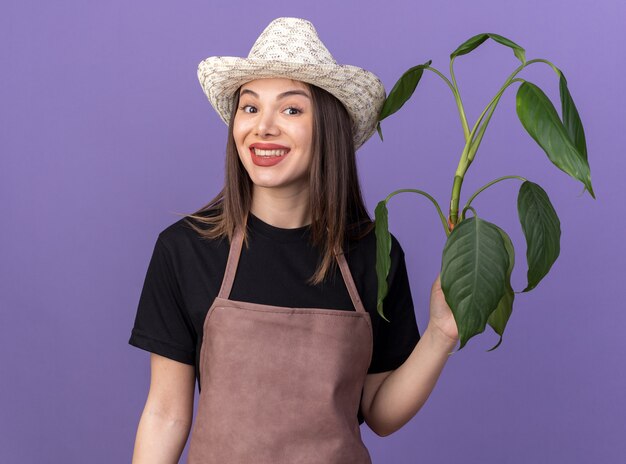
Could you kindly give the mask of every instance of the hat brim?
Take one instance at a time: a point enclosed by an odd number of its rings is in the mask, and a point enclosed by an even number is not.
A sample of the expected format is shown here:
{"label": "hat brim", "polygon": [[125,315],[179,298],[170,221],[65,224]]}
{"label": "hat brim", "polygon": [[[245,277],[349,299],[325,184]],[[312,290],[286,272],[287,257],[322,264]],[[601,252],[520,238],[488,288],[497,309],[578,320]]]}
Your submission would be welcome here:
{"label": "hat brim", "polygon": [[328,91],[342,102],[351,116],[355,148],[359,148],[374,133],[378,117],[386,96],[383,85],[376,75],[361,68],[351,65],[299,63],[270,60],[214,56],[201,61],[198,67],[198,78],[206,96],[223,121],[228,124],[232,109],[232,98],[236,90],[243,84],[252,80],[263,78],[283,77],[310,83]]}

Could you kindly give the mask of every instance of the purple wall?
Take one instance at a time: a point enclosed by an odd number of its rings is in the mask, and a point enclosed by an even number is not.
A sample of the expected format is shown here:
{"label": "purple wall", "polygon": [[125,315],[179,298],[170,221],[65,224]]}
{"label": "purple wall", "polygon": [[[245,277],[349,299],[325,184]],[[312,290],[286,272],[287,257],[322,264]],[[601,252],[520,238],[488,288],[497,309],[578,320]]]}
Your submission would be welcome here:
{"label": "purple wall", "polygon": [[[136,429],[149,384],[149,354],[127,344],[150,254],[158,232],[179,218],[173,212],[191,212],[213,197],[221,186],[226,129],[202,93],[196,77],[197,62],[210,55],[245,56],[259,33],[276,16],[299,16],[311,20],[338,62],[362,66],[380,75],[388,91],[405,69],[432,59],[434,67],[449,77],[449,53],[477,32],[497,32],[525,47],[527,59],[546,58],[564,71],[585,127],[596,202],[577,183],[553,166],[516,119],[514,84],[503,96],[463,188],[463,202],[478,187],[499,176],[516,173],[544,186],[562,220],[562,251],[551,272],[532,293],[517,295],[513,314],[501,348],[485,353],[498,339],[489,329],[450,359],[428,403],[402,430],[382,440],[363,425],[362,433],[376,463],[558,463],[621,462],[626,451],[626,375],[623,337],[626,315],[623,300],[625,210],[618,185],[626,169],[623,153],[626,141],[623,44],[624,2],[523,1],[330,2],[244,2],[66,1],[42,2],[4,1],[0,17],[0,189],[2,214],[0,272],[0,463],[130,463]],[[372,212],[376,202],[397,188],[420,188],[434,195],[445,209],[462,144],[462,130],[450,91],[440,78],[429,71],[406,107],[383,123],[385,143],[374,137],[358,153],[365,200]],[[445,237],[432,205],[421,197],[404,194],[390,204],[390,225],[405,249],[419,326],[422,331],[428,322],[428,293],[438,271]],[[455,62],[455,72],[471,124],[518,63],[510,50],[490,41]],[[508,231],[518,252],[512,283],[518,292],[525,286],[525,246],[515,207],[519,181],[505,181],[485,191],[473,204],[481,215]],[[558,79],[548,66],[534,63],[519,76],[539,85],[558,107]]]}

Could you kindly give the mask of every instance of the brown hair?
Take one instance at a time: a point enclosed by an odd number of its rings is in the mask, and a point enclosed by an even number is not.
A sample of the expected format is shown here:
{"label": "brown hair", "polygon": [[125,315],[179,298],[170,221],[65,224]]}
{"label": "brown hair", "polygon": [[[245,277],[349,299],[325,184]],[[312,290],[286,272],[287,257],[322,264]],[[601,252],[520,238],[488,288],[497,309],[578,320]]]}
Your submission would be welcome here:
{"label": "brown hair", "polygon": [[[334,250],[339,247],[346,251],[347,239],[358,240],[370,232],[374,225],[363,202],[358,177],[351,122],[348,112],[340,101],[328,92],[314,85],[307,84],[312,94],[313,112],[313,128],[312,157],[309,182],[310,189],[309,208],[311,215],[311,242],[321,250],[321,259],[313,276],[309,279],[309,283],[315,285],[323,282],[331,266],[336,265]],[[221,191],[206,205],[187,217],[209,226],[205,228],[197,226],[188,219],[184,220],[205,239],[227,238],[232,241],[235,228],[245,223],[251,205],[252,195],[252,182],[240,160],[233,136],[233,124],[239,101],[239,88],[234,95],[231,115],[228,127],[228,139],[226,149],[225,184]],[[244,228],[244,241],[248,247],[247,235]]]}

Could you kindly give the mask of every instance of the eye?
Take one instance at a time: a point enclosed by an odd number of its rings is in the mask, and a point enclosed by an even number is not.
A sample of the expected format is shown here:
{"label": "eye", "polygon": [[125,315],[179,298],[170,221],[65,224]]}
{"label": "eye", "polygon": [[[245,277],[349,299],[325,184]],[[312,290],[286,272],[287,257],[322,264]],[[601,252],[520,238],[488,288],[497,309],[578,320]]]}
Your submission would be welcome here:
{"label": "eye", "polygon": [[302,112],[303,111],[299,108],[292,106],[291,106],[286,109],[283,111],[290,115],[296,115]]}
{"label": "eye", "polygon": [[254,113],[256,112],[256,108],[254,106],[250,105],[244,105],[239,108],[239,109],[246,113]]}

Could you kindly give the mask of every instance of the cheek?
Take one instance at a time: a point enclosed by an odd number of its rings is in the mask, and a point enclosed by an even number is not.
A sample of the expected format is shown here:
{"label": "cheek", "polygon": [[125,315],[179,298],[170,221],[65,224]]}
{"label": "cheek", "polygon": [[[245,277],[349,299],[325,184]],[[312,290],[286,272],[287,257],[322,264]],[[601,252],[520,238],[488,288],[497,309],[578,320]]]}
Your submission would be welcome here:
{"label": "cheek", "polygon": [[233,125],[233,136],[237,144],[243,143],[246,136],[249,133],[251,124],[250,122],[236,116]]}
{"label": "cheek", "polygon": [[300,125],[293,130],[294,137],[298,140],[299,144],[304,145],[310,146],[312,142],[312,124],[307,124],[303,125]]}
{"label": "cheek", "polygon": [[241,126],[235,125],[233,127],[233,136],[234,140],[237,145],[241,144],[242,140],[243,134],[241,130]]}
{"label": "cheek", "polygon": [[243,162],[245,158],[243,151],[245,148],[245,131],[242,131],[240,126],[234,125],[233,128],[233,137],[238,155]]}

